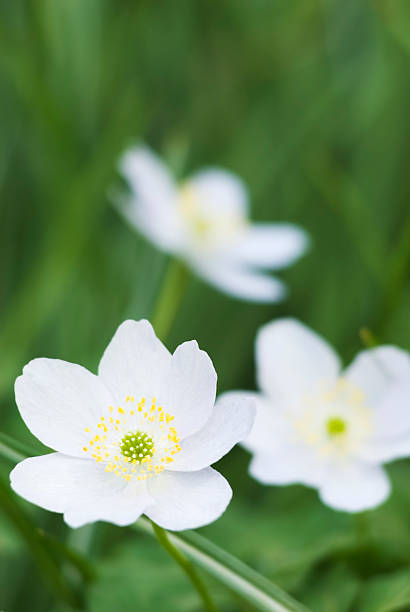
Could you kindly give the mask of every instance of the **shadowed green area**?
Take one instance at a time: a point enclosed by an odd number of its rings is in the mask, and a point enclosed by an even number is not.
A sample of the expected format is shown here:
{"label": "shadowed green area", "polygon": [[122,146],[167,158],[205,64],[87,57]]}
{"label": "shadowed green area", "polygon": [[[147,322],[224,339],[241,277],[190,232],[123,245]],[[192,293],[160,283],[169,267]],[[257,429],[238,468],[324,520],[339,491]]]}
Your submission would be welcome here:
{"label": "shadowed green area", "polygon": [[[156,2],[129,0],[0,0],[0,245],[0,430],[40,449],[20,419],[13,399],[13,383],[27,361],[36,356],[56,357],[82,364],[95,372],[102,352],[120,322],[126,318],[151,317],[168,259],[125,225],[110,203],[110,190],[121,183],[115,169],[118,156],[128,146],[141,138],[163,155],[180,177],[204,165],[221,165],[241,175],[249,186],[253,219],[293,221],[310,231],[311,251],[291,268],[278,274],[289,284],[289,298],[279,305],[263,306],[232,300],[192,277],[166,344],[171,348],[192,337],[212,356],[219,378],[219,390],[255,387],[253,344],[257,327],[277,316],[296,316],[328,338],[347,362],[363,347],[359,332],[365,327],[371,338],[410,349],[410,175],[407,168],[410,155],[410,7],[407,0],[245,0]],[[316,612],[395,611],[410,607],[407,576],[410,570],[409,499],[410,463],[404,460],[391,467],[394,494],[383,507],[365,516],[365,533],[351,517],[322,507],[315,493],[302,487],[263,488],[247,476],[248,454],[237,448],[217,466],[234,486],[234,501],[220,521],[204,530],[207,536],[286,589]],[[90,543],[99,576],[86,596],[87,610],[200,610],[197,597],[182,574],[152,541],[125,531],[106,525],[98,527]],[[62,612],[45,590],[39,574],[9,519],[0,511],[0,610],[34,612]],[[38,526],[62,540],[68,531],[60,518],[20,502]],[[252,609],[218,585],[215,599],[223,612]],[[5,476],[9,467],[3,462],[0,470]]]}

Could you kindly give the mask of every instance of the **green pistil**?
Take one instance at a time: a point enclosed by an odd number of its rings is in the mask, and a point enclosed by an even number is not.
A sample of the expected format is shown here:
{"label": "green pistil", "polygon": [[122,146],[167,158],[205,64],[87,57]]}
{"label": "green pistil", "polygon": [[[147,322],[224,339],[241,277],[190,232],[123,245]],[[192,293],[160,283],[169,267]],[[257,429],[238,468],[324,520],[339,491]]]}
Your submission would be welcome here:
{"label": "green pistil", "polygon": [[211,223],[207,220],[203,218],[199,217],[198,217],[193,220],[194,230],[198,236],[203,236],[207,235],[210,231],[211,227]]}
{"label": "green pistil", "polygon": [[338,417],[331,417],[327,422],[327,431],[330,436],[336,436],[345,433],[347,428],[347,425],[345,421]]}
{"label": "green pistil", "polygon": [[153,440],[145,433],[141,431],[137,431],[126,434],[122,439],[120,444],[120,448],[122,455],[132,461],[136,461],[140,462],[143,458],[148,458],[153,456],[154,449]]}

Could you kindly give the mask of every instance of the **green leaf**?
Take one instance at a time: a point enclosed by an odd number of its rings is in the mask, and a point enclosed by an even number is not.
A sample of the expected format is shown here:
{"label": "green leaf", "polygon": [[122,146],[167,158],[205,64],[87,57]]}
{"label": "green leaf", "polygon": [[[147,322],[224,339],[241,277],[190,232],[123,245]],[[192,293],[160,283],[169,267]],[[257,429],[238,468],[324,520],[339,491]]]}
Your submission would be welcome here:
{"label": "green leaf", "polygon": [[13,464],[21,461],[30,456],[34,456],[40,454],[24,444],[8,435],[7,435],[0,431],[0,455],[6,459]]}
{"label": "green leaf", "polygon": [[[141,537],[137,540],[134,536],[131,540],[117,547],[105,559],[98,561],[96,567],[99,579],[90,589],[87,609],[91,612],[111,612],[116,609],[125,612],[164,610],[171,612],[178,612],[182,610],[200,610],[201,606],[199,598],[181,569],[169,558],[156,541]],[[218,591],[218,604],[223,602]]]}
{"label": "green leaf", "polygon": [[394,572],[390,574],[382,575],[369,580],[361,597],[359,606],[360,612],[395,612],[400,610],[404,611],[410,609],[410,567],[406,569]]}
{"label": "green leaf", "polygon": [[410,461],[403,460],[387,467],[392,484],[392,494],[384,504],[368,513],[367,518],[369,526],[370,536],[380,549],[380,563],[376,569],[377,573],[393,570],[396,566],[410,565],[410,532],[409,528],[410,498],[410,490],[408,486],[410,475]]}
{"label": "green leaf", "polygon": [[316,570],[309,575],[306,586],[303,590],[303,597],[304,601],[308,607],[316,612],[350,612],[352,604],[359,591],[360,585],[360,581],[350,569],[346,565],[341,563],[328,567],[319,566]]}
{"label": "green leaf", "polygon": [[[320,503],[315,492],[297,486],[284,489],[276,489],[264,490],[260,498],[253,501],[250,494],[248,500],[234,498],[227,513],[216,522],[202,531],[206,536],[248,563],[288,591],[298,587],[311,567],[330,554],[352,548],[355,543],[355,535],[352,529],[352,520],[348,515],[334,512]],[[246,534],[246,537],[238,537],[238,533]]]}
{"label": "green leaf", "polygon": [[77,596],[74,592],[61,573],[58,562],[56,561],[47,544],[43,533],[36,528],[36,526],[17,502],[14,495],[1,476],[0,481],[0,511],[10,522],[25,543],[44,581],[44,583],[57,600],[61,599],[75,606],[78,602]]}
{"label": "green leaf", "polygon": [[[274,584],[238,559],[234,557],[197,533],[190,531],[176,533],[168,533],[168,537],[172,543],[192,561],[242,597],[257,609],[263,612],[306,612],[306,608],[292,598]],[[134,527],[152,535],[153,531],[150,522],[142,517]]]}

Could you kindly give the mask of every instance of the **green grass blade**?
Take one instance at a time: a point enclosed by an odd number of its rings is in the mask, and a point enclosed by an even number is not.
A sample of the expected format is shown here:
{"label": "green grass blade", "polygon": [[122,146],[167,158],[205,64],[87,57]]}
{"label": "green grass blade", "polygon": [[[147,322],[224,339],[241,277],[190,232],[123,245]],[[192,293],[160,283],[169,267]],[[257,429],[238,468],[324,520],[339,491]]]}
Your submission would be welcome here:
{"label": "green grass blade", "polygon": [[[174,546],[180,550],[192,561],[246,600],[262,612],[307,612],[306,608],[287,594],[281,589],[239,560],[200,535],[191,531],[187,531],[179,533],[173,533],[167,532],[168,537]],[[140,531],[154,535],[150,522],[143,517],[135,524],[134,528]]]}

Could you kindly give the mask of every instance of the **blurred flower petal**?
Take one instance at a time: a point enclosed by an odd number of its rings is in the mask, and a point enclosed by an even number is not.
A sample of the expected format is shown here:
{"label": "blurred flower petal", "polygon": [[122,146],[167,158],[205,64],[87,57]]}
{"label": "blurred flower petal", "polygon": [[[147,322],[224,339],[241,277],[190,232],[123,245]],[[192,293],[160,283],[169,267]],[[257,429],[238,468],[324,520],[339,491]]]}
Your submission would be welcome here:
{"label": "blurred flower petal", "polygon": [[296,226],[285,223],[281,224],[252,224],[247,227],[238,241],[224,252],[225,256],[235,262],[240,262],[245,265],[275,269],[282,268],[290,265],[304,253],[308,247],[309,241],[307,234],[302,230]]}
{"label": "blurred flower petal", "polygon": [[361,353],[343,375],[340,369],[339,358],[330,346],[316,334],[297,321],[290,319],[282,319],[264,326],[258,334],[256,343],[257,375],[262,394],[256,396],[256,419],[248,439],[242,444],[254,454],[250,466],[250,474],[264,484],[289,484],[298,482],[318,488],[323,502],[334,508],[351,512],[359,512],[382,503],[390,491],[390,483],[381,466],[383,462],[410,455],[410,361],[408,353],[394,347],[382,347]]}
{"label": "blurred flower petal", "polygon": [[393,460],[402,457],[410,456],[410,379],[406,377],[405,382],[399,382],[391,386],[388,390],[384,392],[381,399],[377,398],[375,405],[374,416],[374,433],[364,445],[360,452],[362,458],[371,462],[384,462]]}
{"label": "blurred flower petal", "polygon": [[138,147],[125,152],[120,161],[120,170],[129,183],[133,191],[133,196],[119,199],[118,208],[131,224],[150,238],[161,249],[172,252],[180,248],[182,241],[182,224],[176,207],[177,193],[177,188],[169,171],[159,158],[148,149],[143,147]]}
{"label": "blurred flower petal", "polygon": [[249,468],[250,474],[256,479],[264,484],[288,485],[298,483],[316,487],[320,484],[323,477],[324,467],[323,465],[308,448],[295,444],[284,445],[280,452],[275,455],[268,453],[257,452],[252,459]]}
{"label": "blurred flower petal", "polygon": [[[358,354],[352,363],[345,371],[345,375],[348,380],[362,389],[366,396],[367,401],[377,404],[378,401],[382,399],[385,392],[392,384],[398,380],[406,379],[410,382],[410,359],[409,354],[405,351],[392,346],[383,346],[364,351]],[[388,426],[386,422],[383,422],[380,427]],[[394,423],[390,422],[389,427]]]}
{"label": "blurred flower petal", "polygon": [[210,214],[217,215],[234,215],[245,218],[248,214],[248,194],[247,189],[243,181],[237,176],[226,170],[218,168],[206,168],[191,175],[185,185],[194,190],[199,200],[204,203],[204,207],[208,209]]}
{"label": "blurred flower petal", "polygon": [[165,166],[148,148],[142,147],[125,152],[120,163],[120,170],[128,182],[132,193],[129,197],[115,197],[115,204],[133,226],[143,233],[159,248],[183,259],[200,276],[221,290],[237,298],[266,303],[279,301],[287,295],[283,282],[262,273],[259,268],[277,269],[289,265],[304,253],[307,247],[308,240],[305,232],[290,224],[250,224],[249,219],[249,199],[246,186],[241,179],[229,171],[219,168],[206,168],[195,173],[178,187]]}
{"label": "blurred flower petal", "polygon": [[354,513],[364,511],[377,506],[387,499],[391,489],[389,480],[384,470],[380,467],[363,464],[357,462],[353,462],[334,467],[320,488],[319,492],[321,500],[326,504],[336,509]]}
{"label": "blurred flower petal", "polygon": [[258,380],[260,388],[272,399],[278,399],[291,402],[302,394],[313,392],[322,386],[336,381],[339,375],[341,366],[339,358],[330,345],[325,342],[321,337],[295,319],[280,319],[262,327],[258,333],[256,341],[256,355]]}
{"label": "blurred flower petal", "polygon": [[280,301],[286,294],[286,288],[283,282],[274,277],[258,271],[231,265],[225,261],[216,261],[211,262],[196,262],[195,268],[201,276],[214,285],[232,296],[255,302],[267,303]]}

